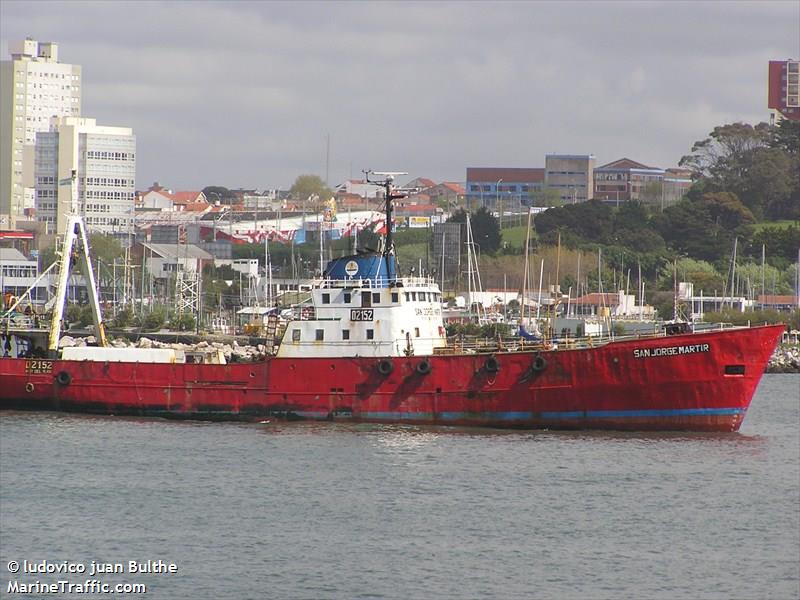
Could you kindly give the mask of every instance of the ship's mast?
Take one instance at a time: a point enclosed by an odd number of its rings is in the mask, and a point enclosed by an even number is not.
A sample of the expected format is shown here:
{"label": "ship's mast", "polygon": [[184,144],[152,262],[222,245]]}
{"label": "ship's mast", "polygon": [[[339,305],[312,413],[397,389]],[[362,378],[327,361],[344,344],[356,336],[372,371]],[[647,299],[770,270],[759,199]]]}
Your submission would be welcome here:
{"label": "ship's mast", "polygon": [[[366,181],[384,188],[385,201],[386,231],[383,251],[382,255],[385,260],[387,271],[387,278],[390,283],[396,281],[396,273],[394,273],[394,262],[389,258],[394,256],[395,252],[393,234],[392,215],[393,209],[392,200],[403,198],[407,194],[399,193],[394,193],[392,184],[396,176],[401,175],[407,175],[407,172],[377,172],[370,170],[364,171]],[[382,177],[384,179],[370,179],[370,175]]]}
{"label": "ship's mast", "polygon": [[89,247],[88,238],[83,220],[80,216],[71,215],[68,219],[60,260],[60,267],[57,291],[52,318],[49,337],[48,350],[53,354],[57,353],[66,298],[68,280],[73,254],[73,249],[79,243],[80,248],[77,252],[77,257],[87,281],[90,303],[98,346],[105,347],[107,343],[95,278],[89,254]]}

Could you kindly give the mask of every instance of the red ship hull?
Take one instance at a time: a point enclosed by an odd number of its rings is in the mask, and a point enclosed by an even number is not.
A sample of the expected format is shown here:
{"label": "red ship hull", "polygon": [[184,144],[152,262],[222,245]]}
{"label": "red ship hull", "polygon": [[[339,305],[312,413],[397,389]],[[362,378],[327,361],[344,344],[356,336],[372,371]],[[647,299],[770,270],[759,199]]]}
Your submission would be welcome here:
{"label": "red ship hull", "polygon": [[[507,352],[392,358],[390,373],[381,372],[376,358],[269,358],[260,363],[208,364],[169,364],[23,359],[0,359],[0,408],[155,416],[192,419],[255,420],[280,417],[372,422],[561,429],[738,431],[761,376],[784,328],[780,325],[611,342],[598,347],[537,352]],[[430,371],[418,367],[427,359]]]}

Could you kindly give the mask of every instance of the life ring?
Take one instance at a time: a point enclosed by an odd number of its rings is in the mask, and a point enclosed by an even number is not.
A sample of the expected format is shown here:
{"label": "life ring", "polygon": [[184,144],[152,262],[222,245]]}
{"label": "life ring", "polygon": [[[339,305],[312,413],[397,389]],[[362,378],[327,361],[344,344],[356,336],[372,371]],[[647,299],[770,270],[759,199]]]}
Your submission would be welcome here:
{"label": "life ring", "polygon": [[490,356],[485,360],[484,366],[487,372],[492,373],[497,373],[500,369],[500,364],[498,360],[495,356]]}
{"label": "life ring", "polygon": [[72,380],[71,376],[68,372],[64,371],[60,371],[56,376],[56,382],[62,386],[66,386],[70,384]]}
{"label": "life ring", "polygon": [[534,359],[531,365],[531,369],[535,372],[541,372],[545,370],[547,366],[547,361],[541,355],[537,355]]}
{"label": "life ring", "polygon": [[427,375],[431,370],[431,363],[426,359],[417,364],[416,369],[417,373],[423,375]]}
{"label": "life ring", "polygon": [[25,388],[26,392],[31,393],[35,390],[35,386],[34,385],[32,382],[27,382]]}
{"label": "life ring", "polygon": [[378,372],[382,375],[387,376],[392,373],[393,369],[393,364],[391,360],[387,359],[383,359],[378,362],[377,368]]}

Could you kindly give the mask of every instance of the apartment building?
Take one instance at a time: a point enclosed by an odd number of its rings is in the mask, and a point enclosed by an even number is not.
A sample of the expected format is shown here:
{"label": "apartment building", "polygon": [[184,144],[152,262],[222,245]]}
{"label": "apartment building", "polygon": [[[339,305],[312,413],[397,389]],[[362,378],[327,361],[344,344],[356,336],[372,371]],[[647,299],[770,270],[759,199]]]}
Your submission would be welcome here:
{"label": "apartment building", "polygon": [[770,118],[773,125],[783,119],[800,120],[800,60],[785,60],[783,61],[769,61],[768,74],[768,107],[771,113]]}
{"label": "apartment building", "polygon": [[95,118],[53,117],[48,132],[38,133],[35,151],[36,219],[46,224],[48,233],[62,233],[68,216],[73,213],[83,215],[89,231],[113,235],[125,245],[130,245],[133,234],[136,154],[136,139],[131,128],[123,127],[97,126]]}
{"label": "apartment building", "polygon": [[55,116],[76,117],[81,114],[81,66],[58,62],[58,45],[53,42],[41,42],[28,38],[23,41],[10,43],[8,48],[12,59],[0,62],[0,188],[0,228],[14,228],[16,221],[31,218],[34,206],[34,160],[36,136],[38,132],[48,132],[50,125],[50,119]]}

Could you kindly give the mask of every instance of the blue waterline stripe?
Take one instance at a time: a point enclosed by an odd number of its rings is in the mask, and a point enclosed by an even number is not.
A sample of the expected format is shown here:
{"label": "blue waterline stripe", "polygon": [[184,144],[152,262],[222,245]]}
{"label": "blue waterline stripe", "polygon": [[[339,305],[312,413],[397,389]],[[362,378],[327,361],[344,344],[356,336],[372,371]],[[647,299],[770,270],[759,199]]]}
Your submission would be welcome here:
{"label": "blue waterline stripe", "polygon": [[[490,419],[498,421],[519,421],[537,419],[558,420],[592,418],[618,418],[667,417],[724,415],[737,415],[747,412],[742,408],[702,408],[698,409],[676,409],[597,411],[572,411],[535,413],[531,412],[443,412],[438,414],[438,420],[469,420],[477,417],[483,420]],[[430,413],[392,412],[361,412],[360,417],[371,419],[417,420],[424,419],[428,420],[433,417]]]}
{"label": "blue waterline stripe", "polygon": [[678,409],[656,410],[628,411],[588,411],[585,416],[590,417],[630,417],[671,416],[695,416],[718,415],[730,415],[743,414],[746,410],[742,408],[721,408],[719,409]]}

